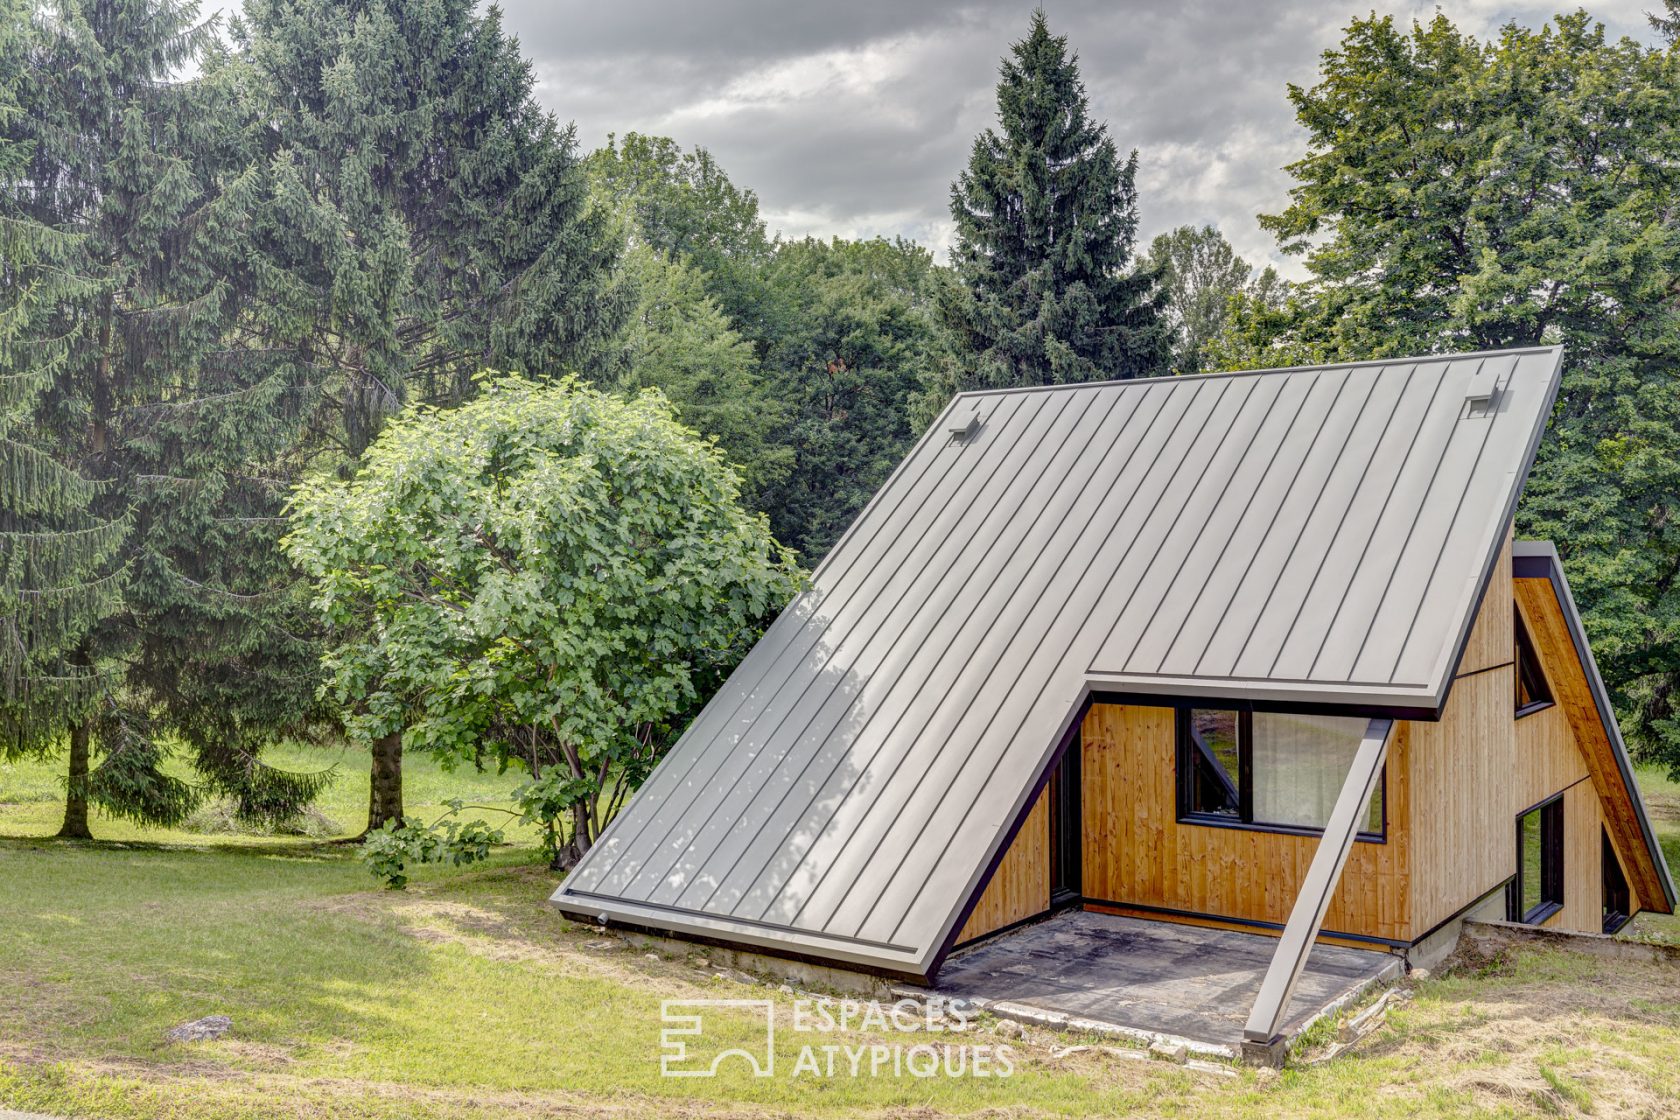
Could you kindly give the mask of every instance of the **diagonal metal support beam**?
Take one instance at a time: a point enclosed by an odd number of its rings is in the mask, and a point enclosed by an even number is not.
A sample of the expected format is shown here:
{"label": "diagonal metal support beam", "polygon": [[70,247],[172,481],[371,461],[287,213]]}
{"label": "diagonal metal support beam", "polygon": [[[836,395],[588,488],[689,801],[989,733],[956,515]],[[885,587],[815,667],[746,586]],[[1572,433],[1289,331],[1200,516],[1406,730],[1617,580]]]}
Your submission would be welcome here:
{"label": "diagonal metal support beam", "polygon": [[1264,1046],[1276,1043],[1288,1004],[1320,929],[1385,761],[1394,721],[1387,719],[1372,719],[1358,748],[1258,994],[1243,1034],[1246,1042]]}

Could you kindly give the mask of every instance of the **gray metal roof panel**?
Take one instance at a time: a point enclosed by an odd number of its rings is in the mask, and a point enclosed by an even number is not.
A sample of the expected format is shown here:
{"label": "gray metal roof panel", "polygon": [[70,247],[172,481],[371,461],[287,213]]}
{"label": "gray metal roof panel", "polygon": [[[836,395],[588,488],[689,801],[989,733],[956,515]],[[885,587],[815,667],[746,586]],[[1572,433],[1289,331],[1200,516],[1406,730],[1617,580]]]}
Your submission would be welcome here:
{"label": "gray metal roof panel", "polygon": [[[936,422],[812,576],[812,587],[782,614],[554,897],[567,910],[914,973],[933,967],[982,874],[1021,815],[1056,744],[1090,689],[1432,709],[1439,703],[1556,385],[1559,352],[1548,350],[965,394]],[[1500,386],[1490,416],[1467,416],[1471,379],[1491,368]],[[944,418],[978,409],[980,430],[953,440]]]}

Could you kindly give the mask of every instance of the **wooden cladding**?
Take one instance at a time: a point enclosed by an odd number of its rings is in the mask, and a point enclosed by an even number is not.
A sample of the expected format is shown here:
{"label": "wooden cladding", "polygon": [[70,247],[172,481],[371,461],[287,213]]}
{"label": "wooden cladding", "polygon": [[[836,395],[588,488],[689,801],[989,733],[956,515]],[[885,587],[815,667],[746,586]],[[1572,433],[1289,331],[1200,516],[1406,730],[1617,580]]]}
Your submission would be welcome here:
{"label": "wooden cladding", "polygon": [[[1516,804],[1511,792],[1517,768],[1514,726],[1514,671],[1508,655],[1506,665],[1457,678],[1440,722],[1409,722],[1408,782],[1415,827],[1411,886],[1414,936],[1422,935],[1510,877],[1515,869],[1514,816],[1524,805]],[[1509,615],[1509,600],[1502,601]]]}
{"label": "wooden cladding", "polygon": [[1512,662],[1515,642],[1512,604],[1512,536],[1508,530],[1505,542],[1488,583],[1455,675],[1462,676]]}
{"label": "wooden cladding", "polygon": [[983,892],[957,939],[959,944],[1047,911],[1050,904],[1051,855],[1049,817],[1049,793],[1048,788],[1038,798],[1019,832]]}
{"label": "wooden cladding", "polygon": [[1519,728],[1560,711],[1559,726],[1567,725],[1573,744],[1597,796],[1607,832],[1625,871],[1638,907],[1667,910],[1659,872],[1646,847],[1631,793],[1625,786],[1611,742],[1603,724],[1551,580],[1543,578],[1515,579],[1513,591],[1527,630],[1540,655],[1541,664],[1557,707],[1516,721]]}
{"label": "wooden cladding", "polygon": [[[1083,728],[1083,885],[1085,897],[1115,904],[1180,910],[1251,921],[1284,923],[1318,844],[1317,836],[1178,822],[1175,799],[1174,712],[1168,708],[1097,704],[1087,714]],[[1387,843],[1356,842],[1326,920],[1325,931],[1396,940],[1408,939],[1410,927],[1406,904],[1409,848],[1407,794],[1403,778],[1407,749],[1403,724],[1391,748],[1388,769],[1389,830]]]}

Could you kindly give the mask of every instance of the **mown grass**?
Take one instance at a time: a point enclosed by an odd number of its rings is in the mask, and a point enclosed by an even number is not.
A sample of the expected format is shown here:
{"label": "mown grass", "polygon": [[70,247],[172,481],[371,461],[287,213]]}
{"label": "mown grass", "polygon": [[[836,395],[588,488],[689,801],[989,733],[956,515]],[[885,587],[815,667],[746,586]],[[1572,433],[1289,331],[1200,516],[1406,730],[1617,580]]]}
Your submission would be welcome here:
{"label": "mown grass", "polygon": [[[411,755],[404,763],[404,795],[406,812],[428,823],[447,810],[444,802],[456,798],[489,808],[463,811],[462,817],[481,819],[508,832],[509,841],[533,842],[536,834],[503,811],[512,809],[511,792],[521,779],[517,773],[497,774],[494,770],[478,771],[467,765],[447,771],[430,755]],[[367,753],[347,747],[318,746],[286,742],[270,747],[262,757],[268,765],[298,773],[329,775],[329,780],[314,808],[338,826],[341,837],[359,834],[366,824],[370,789]],[[0,835],[50,837],[62,823],[64,780],[60,763],[24,760],[0,763]],[[255,833],[206,835],[186,829],[150,829],[95,813],[91,824],[98,840],[171,844],[264,845],[272,838]],[[180,776],[191,777],[184,760],[175,757],[165,767]]]}
{"label": "mown grass", "polygon": [[[408,892],[378,891],[347,847],[302,839],[206,837],[176,832],[144,839],[115,822],[95,824],[107,841],[74,844],[40,838],[56,826],[56,804],[13,796],[39,778],[11,770],[0,790],[0,1060],[0,1104],[66,1116],[132,1118],[878,1115],[1360,1117],[1673,1114],[1680,1110],[1680,969],[1540,951],[1472,963],[1422,986],[1373,1038],[1331,1062],[1270,1074],[1247,1070],[1199,1072],[1093,1047],[1066,1053],[1070,1037],[1035,1033],[1018,1042],[1012,1078],[790,1077],[803,1036],[778,1032],[776,1077],[754,1079],[732,1064],[714,1081],[660,1077],[660,1001],[669,998],[775,998],[786,1022],[789,994],[718,977],[700,947],[656,957],[571,925],[544,904],[557,881],[524,845],[500,849],[488,866],[463,872],[426,867]],[[460,795],[488,800],[511,786],[468,774],[462,784],[416,758],[407,771],[412,806]],[[327,810],[353,830],[365,805],[366,781],[350,755]],[[229,1038],[184,1046],[163,1040],[173,1024],[219,1012],[235,1020]],[[745,1013],[710,1018],[707,1036],[751,1046],[761,1035]],[[856,1033],[820,1041],[859,1045],[902,1040]],[[1007,1041],[985,1029],[951,1041],[997,1045]]]}
{"label": "mown grass", "polygon": [[[1659,842],[1671,871],[1680,870],[1680,784],[1669,777],[1666,766],[1645,765],[1636,767],[1636,776]],[[1624,931],[1624,936],[1680,945],[1680,915],[1641,913]]]}

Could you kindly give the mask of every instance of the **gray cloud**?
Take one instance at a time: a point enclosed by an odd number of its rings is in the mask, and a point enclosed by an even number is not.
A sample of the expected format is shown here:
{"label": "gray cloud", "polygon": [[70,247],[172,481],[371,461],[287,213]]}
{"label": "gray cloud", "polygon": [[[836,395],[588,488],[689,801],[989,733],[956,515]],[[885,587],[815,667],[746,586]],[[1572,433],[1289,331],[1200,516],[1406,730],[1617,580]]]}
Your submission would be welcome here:
{"label": "gray cloud", "polygon": [[[736,181],[757,191],[769,225],[789,235],[906,235],[942,249],[949,237],[948,193],[977,132],[993,122],[998,59],[1025,30],[1033,2],[953,3],[858,0],[842,4],[733,0],[592,0],[588,3],[509,0],[503,18],[537,68],[540,99],[563,119],[576,122],[584,146],[597,146],[612,132],[650,131],[709,148]],[[1077,50],[1094,112],[1122,148],[1139,148],[1140,209],[1145,237],[1188,221],[1217,223],[1245,256],[1299,273],[1297,264],[1279,257],[1254,215],[1282,207],[1290,180],[1281,168],[1302,153],[1303,139],[1284,96],[1286,82],[1311,83],[1319,56],[1368,5],[1258,0],[1246,3],[1048,0],[1051,27]],[[1440,5],[1460,26],[1485,34],[1510,19],[1538,25],[1560,4],[1467,0]],[[1619,0],[1592,10],[1613,32],[1648,38],[1642,11],[1652,0]],[[1434,4],[1394,8],[1401,17],[1429,18]]]}

